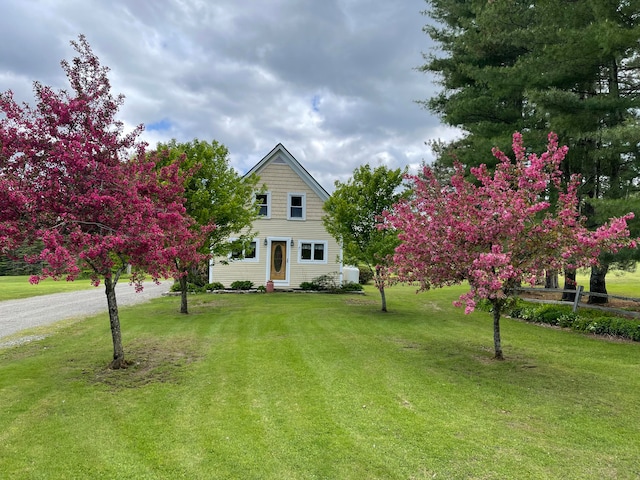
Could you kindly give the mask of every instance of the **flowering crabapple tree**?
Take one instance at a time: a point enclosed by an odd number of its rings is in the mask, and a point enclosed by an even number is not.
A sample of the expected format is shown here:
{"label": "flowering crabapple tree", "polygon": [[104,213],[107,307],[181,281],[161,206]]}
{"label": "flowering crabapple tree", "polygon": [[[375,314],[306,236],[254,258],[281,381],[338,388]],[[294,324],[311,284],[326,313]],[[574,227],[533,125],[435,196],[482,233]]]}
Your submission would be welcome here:
{"label": "flowering crabapple tree", "polygon": [[[30,215],[32,203],[28,197],[27,191],[30,186],[26,168],[23,162],[21,148],[24,138],[25,132],[12,122],[6,119],[0,119],[0,254],[10,256],[26,241],[29,232],[33,230],[34,224],[33,219]],[[6,94],[0,96],[0,101],[4,112]]]}
{"label": "flowering crabapple tree", "polygon": [[0,255],[9,255],[23,243],[27,230],[32,224],[28,219],[28,201],[24,194],[19,176],[16,177],[14,172],[7,160],[12,157],[10,150],[11,149],[1,144],[0,157]]}
{"label": "flowering crabapple tree", "polygon": [[[0,121],[0,143],[2,147],[2,170],[12,173],[7,178],[17,185],[26,206],[21,215],[33,223],[26,232],[27,241],[41,240],[44,248],[31,260],[46,262],[42,274],[31,278],[33,283],[44,277],[75,279],[84,271],[88,271],[95,286],[104,280],[113,344],[112,368],[126,367],[115,288],[122,274],[132,267],[131,283],[142,290],[143,271],[155,279],[175,275],[175,257],[196,255],[190,221],[185,212],[182,180],[177,163],[156,171],[154,162],[145,155],[145,145],[138,140],[142,125],[126,134],[116,116],[124,96],[112,97],[106,67],[101,65],[83,35],[71,44],[78,54],[71,63],[61,62],[71,86],[71,91],[57,91],[35,82],[36,107],[16,103],[10,91],[0,95],[0,111],[5,115]],[[12,232],[3,226],[3,236],[12,237]]]}
{"label": "flowering crabapple tree", "polygon": [[[470,169],[475,181],[467,180],[463,165],[457,164],[449,185],[440,183],[429,168],[425,168],[422,176],[408,176],[413,189],[413,196],[398,203],[386,216],[385,228],[397,229],[401,243],[396,249],[394,258],[396,271],[402,281],[418,283],[420,291],[457,284],[468,280],[471,289],[454,303],[459,306],[466,305],[465,313],[473,312],[478,299],[486,299],[492,304],[495,358],[503,360],[500,333],[500,315],[507,299],[515,294],[515,288],[523,282],[534,284],[544,273],[545,269],[559,270],[597,264],[599,252],[636,244],[629,237],[626,221],[634,215],[613,219],[594,231],[589,231],[584,225],[578,209],[577,189],[581,180],[574,176],[565,186],[562,181],[563,176],[559,167],[567,152],[567,147],[558,147],[557,136],[549,133],[547,151],[540,155],[525,153],[521,135],[517,132],[513,137],[514,162],[496,148],[492,153],[499,161],[492,176],[485,165]],[[551,195],[557,196],[557,201],[550,202]]]}

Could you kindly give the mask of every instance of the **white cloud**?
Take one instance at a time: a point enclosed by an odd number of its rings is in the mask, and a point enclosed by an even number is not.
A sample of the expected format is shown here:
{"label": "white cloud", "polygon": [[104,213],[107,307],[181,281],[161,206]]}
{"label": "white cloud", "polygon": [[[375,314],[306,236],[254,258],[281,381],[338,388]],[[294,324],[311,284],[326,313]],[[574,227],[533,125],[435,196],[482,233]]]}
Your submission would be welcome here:
{"label": "white cloud", "polygon": [[436,138],[452,138],[456,131],[440,126],[439,121],[414,102],[429,97],[436,89],[429,78],[414,69],[423,62],[421,52],[430,50],[429,38],[422,32],[424,1],[416,0],[400,2],[352,0],[256,0],[238,3],[234,0],[176,0],[89,2],[82,0],[5,0],[0,8],[0,79],[3,89],[13,89],[22,101],[31,99],[31,83],[35,79],[62,89],[67,86],[59,63],[62,58],[70,59],[74,53],[68,42],[83,32],[103,64],[110,67],[113,92],[126,94],[121,116],[128,127],[143,123],[149,126],[142,137],[151,144],[175,138],[183,142],[195,138],[220,141],[229,148],[233,165],[243,173],[281,141],[329,191],[335,180],[346,180],[358,165],[383,163],[391,167],[415,166],[432,155],[424,142]]}

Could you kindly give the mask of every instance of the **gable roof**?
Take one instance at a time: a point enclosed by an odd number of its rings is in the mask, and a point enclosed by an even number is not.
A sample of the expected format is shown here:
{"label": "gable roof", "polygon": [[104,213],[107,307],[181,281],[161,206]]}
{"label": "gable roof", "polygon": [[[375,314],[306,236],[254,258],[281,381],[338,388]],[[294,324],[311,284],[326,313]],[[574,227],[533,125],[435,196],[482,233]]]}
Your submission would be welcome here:
{"label": "gable roof", "polygon": [[290,153],[281,143],[278,143],[267,155],[250,170],[244,175],[247,176],[257,173],[270,163],[274,162],[287,164],[309,187],[313,191],[325,202],[329,197],[329,194]]}

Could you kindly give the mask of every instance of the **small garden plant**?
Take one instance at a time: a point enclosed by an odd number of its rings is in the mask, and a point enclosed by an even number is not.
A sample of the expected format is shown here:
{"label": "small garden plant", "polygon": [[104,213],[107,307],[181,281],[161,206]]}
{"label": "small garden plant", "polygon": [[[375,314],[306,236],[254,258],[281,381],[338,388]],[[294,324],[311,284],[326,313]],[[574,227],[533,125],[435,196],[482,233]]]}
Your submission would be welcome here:
{"label": "small garden plant", "polygon": [[362,285],[352,282],[346,282],[341,285],[339,281],[336,273],[332,273],[319,276],[313,279],[309,282],[303,282],[299,285],[301,289],[307,291],[320,291],[334,293],[340,293],[356,291],[362,291],[363,289]]}

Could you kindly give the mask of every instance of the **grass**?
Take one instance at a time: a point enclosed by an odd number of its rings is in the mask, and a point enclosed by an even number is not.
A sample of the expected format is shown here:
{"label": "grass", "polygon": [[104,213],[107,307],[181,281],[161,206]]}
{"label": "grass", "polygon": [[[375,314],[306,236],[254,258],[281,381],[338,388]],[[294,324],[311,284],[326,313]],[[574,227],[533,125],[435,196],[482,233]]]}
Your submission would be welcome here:
{"label": "grass", "polygon": [[121,310],[125,351],[135,364],[126,371],[105,371],[111,348],[107,317],[103,315],[59,327],[46,339],[0,351],[0,470],[6,478],[51,479],[73,478],[200,479],[433,479],[633,479],[640,477],[640,409],[639,345],[596,338],[507,319],[503,321],[504,362],[492,361],[492,332],[489,314],[478,312],[468,316],[450,304],[463,290],[453,288],[416,295],[411,287],[394,287],[388,291],[389,314],[379,312],[379,296],[368,286],[366,296],[301,294],[203,295],[191,297],[191,316],[180,316],[175,296]]}
{"label": "grass", "polygon": [[[24,298],[35,296],[94,288],[87,279],[79,279],[72,282],[63,281],[55,281],[51,279],[46,279],[35,285],[28,284],[29,276],[0,276],[0,301]],[[640,267],[635,272],[611,271],[607,276],[607,287],[610,294],[640,297]],[[583,269],[578,272],[577,279],[578,284],[583,285],[588,291],[589,279],[589,269]],[[562,277],[559,282],[562,284]]]}
{"label": "grass", "polygon": [[46,279],[40,282],[36,285],[29,284],[29,276],[0,276],[0,301],[25,298],[41,295],[66,292],[94,288],[87,279],[79,279],[72,282],[68,282],[63,280],[57,281],[50,279]]}

